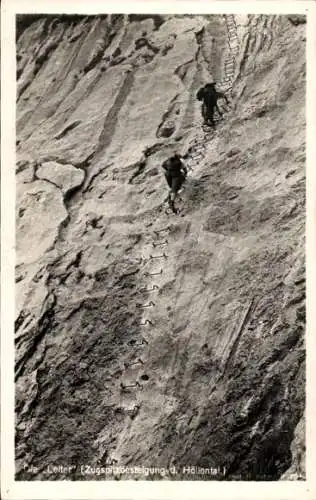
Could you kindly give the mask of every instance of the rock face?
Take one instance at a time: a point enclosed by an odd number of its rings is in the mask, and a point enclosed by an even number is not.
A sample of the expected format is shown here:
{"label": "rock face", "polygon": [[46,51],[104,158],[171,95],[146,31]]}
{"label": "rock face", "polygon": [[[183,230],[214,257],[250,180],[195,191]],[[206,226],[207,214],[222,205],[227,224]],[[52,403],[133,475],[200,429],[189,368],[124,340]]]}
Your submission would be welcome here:
{"label": "rock face", "polygon": [[[35,17],[19,20],[17,48],[18,94],[17,121],[16,416],[16,478],[21,480],[86,479],[114,479],[114,475],[89,475],[74,467],[66,474],[48,468],[49,464],[105,466],[111,462],[122,466],[175,467],[176,474],[154,472],[135,475],[126,470],[118,479],[272,479],[304,477],[305,321],[305,264],[304,253],[305,209],[305,24],[280,16],[139,16],[111,15],[92,17]],[[167,213],[163,202],[168,190],[159,166],[174,150],[186,156],[191,168],[180,203],[183,209],[179,216]],[[229,97],[229,105],[218,102],[224,114],[214,129],[203,130],[197,90],[210,80]],[[188,472],[188,466],[218,469],[210,475]]]}
{"label": "rock face", "polygon": [[62,191],[63,195],[67,195],[70,192],[78,187],[80,187],[84,180],[85,175],[83,171],[79,169],[75,168],[71,165],[67,165],[59,164],[55,162],[46,162],[41,165],[38,169],[36,173],[38,178],[45,180],[55,185]]}

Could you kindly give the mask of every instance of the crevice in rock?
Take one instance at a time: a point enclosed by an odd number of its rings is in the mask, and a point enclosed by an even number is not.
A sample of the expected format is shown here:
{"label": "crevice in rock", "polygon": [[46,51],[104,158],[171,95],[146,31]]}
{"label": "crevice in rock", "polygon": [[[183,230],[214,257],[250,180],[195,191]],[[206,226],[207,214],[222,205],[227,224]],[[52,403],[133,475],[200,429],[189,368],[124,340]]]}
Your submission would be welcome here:
{"label": "crevice in rock", "polygon": [[32,165],[30,161],[26,160],[19,160],[16,165],[16,174],[18,174],[24,171],[30,166],[32,166],[34,170],[34,165]]}
{"label": "crevice in rock", "polygon": [[110,145],[116,126],[118,120],[118,116],[119,112],[124,104],[133,86],[134,82],[134,75],[132,71],[128,71],[123,84],[117,96],[104,121],[104,125],[103,129],[100,134],[96,150],[96,154],[102,151],[103,152]]}
{"label": "crevice in rock", "polygon": [[47,20],[48,25],[52,21],[60,21],[70,26],[72,23],[76,23],[76,24],[86,18],[88,16],[77,14],[17,14],[16,19],[16,35],[17,41],[24,31],[30,26],[34,23],[38,21],[43,19],[44,16]]}
{"label": "crevice in rock", "polygon": [[306,16],[304,15],[288,15],[287,17],[291,23],[295,26],[299,25],[300,24],[306,24]]}
{"label": "crevice in rock", "polygon": [[[171,116],[177,103],[176,102],[180,94],[176,94],[171,100],[168,106],[168,107],[167,111],[163,114],[161,122],[158,127],[156,132],[156,136],[157,138],[166,137],[170,137],[174,132],[176,128],[176,126],[174,121],[173,119],[171,123],[170,118],[170,116]],[[170,121],[170,122],[170,126],[168,128],[168,121]],[[166,130],[165,131],[162,129],[166,128]]]}
{"label": "crevice in rock", "polygon": [[[99,136],[98,144],[92,156],[96,159],[101,156],[111,143],[118,119],[118,116],[121,109],[133,86],[134,80],[134,73],[130,70],[128,70],[123,84],[114,102],[105,118],[103,128]],[[82,186],[85,193],[92,179],[88,173]],[[95,178],[99,175],[100,169],[98,172],[94,173],[93,176]]]}
{"label": "crevice in rock", "polygon": [[66,268],[66,270],[67,272],[69,268],[73,266],[73,267],[78,268],[80,266],[81,258],[82,260],[83,250],[79,250],[81,251],[77,252],[75,257],[74,260],[69,263]]}
{"label": "crevice in rock", "polygon": [[69,189],[65,194],[64,192],[63,198],[64,204],[67,210],[69,210],[70,206],[70,204],[75,194],[80,192],[84,182],[84,178],[80,185],[74,187]]}
{"label": "crevice in rock", "polygon": [[51,246],[47,251],[49,251],[53,250],[58,242],[63,241],[64,241],[64,232],[67,228],[71,220],[69,213],[68,213],[64,220],[59,224],[56,238],[55,239],[55,240]]}
{"label": "crevice in rock", "polygon": [[275,347],[268,357],[264,359],[262,363],[260,364],[260,368],[263,370],[277,361],[280,362],[287,356],[290,350],[294,348],[302,337],[303,332],[302,328],[298,326],[289,331],[289,333],[285,340]]}
{"label": "crevice in rock", "polygon": [[[59,42],[63,35],[63,29],[53,40],[49,39],[51,37],[47,36],[48,40],[44,42],[43,47],[39,51],[39,55],[35,57],[34,62],[33,60],[34,65],[32,73],[26,81],[21,85],[17,91],[17,99],[18,101],[33,81],[37,74],[45,63],[47,62],[51,54],[58,46]],[[46,21],[45,26],[48,26],[48,23]]]}
{"label": "crevice in rock", "polygon": [[23,72],[23,68],[18,69],[17,67],[16,78],[17,82],[18,81]]}
{"label": "crevice in rock", "polygon": [[183,64],[182,64],[176,68],[174,73],[178,76],[182,83],[186,75],[188,70],[190,67],[192,62],[194,62],[194,59],[192,59],[187,62]]}
{"label": "crevice in rock", "polygon": [[[125,21],[121,17],[113,21],[116,21],[112,24],[113,18],[107,26],[106,32],[103,37],[98,40],[91,55],[90,59],[83,69],[83,73],[85,74],[98,65],[98,63],[102,61],[104,56],[104,52],[109,48],[113,40],[116,36],[117,32],[124,24],[120,21]],[[115,53],[121,49],[117,48],[111,56],[115,58],[118,54]],[[103,71],[105,70],[105,67],[102,67]]]}
{"label": "crevice in rock", "polygon": [[104,51],[106,47],[106,43],[104,40],[104,43],[99,46],[95,51],[95,52],[91,58],[91,60],[85,65],[83,69],[83,73],[86,74],[96,66],[98,65],[98,64],[102,59]]}
{"label": "crevice in rock", "polygon": [[57,140],[59,140],[62,138],[69,132],[75,128],[79,125],[80,125],[81,121],[82,120],[77,120],[72,123],[68,125],[59,133],[53,137]]}
{"label": "crevice in rock", "polygon": [[205,27],[202,27],[202,29],[194,33],[198,47],[200,48],[202,47],[203,39],[205,32]]}
{"label": "crevice in rock", "polygon": [[220,377],[221,378],[224,376],[228,366],[231,364],[234,357],[238,348],[239,343],[244,329],[246,325],[249,320],[252,313],[253,313],[256,306],[254,299],[250,302],[250,304],[247,308],[246,314],[244,316],[241,324],[239,325],[237,333],[230,348],[228,356],[223,367],[222,374]]}
{"label": "crevice in rock", "polygon": [[138,50],[143,47],[147,47],[148,48],[155,54],[159,53],[159,49],[149,42],[147,38],[146,37],[142,37],[140,38],[135,40],[135,46],[136,50]]}
{"label": "crevice in rock", "polygon": [[91,190],[92,186],[92,185],[97,177],[98,177],[111,166],[115,163],[113,162],[111,162],[103,167],[90,177],[90,178],[83,190],[83,193],[85,193]]}
{"label": "crevice in rock", "polygon": [[152,19],[154,23],[154,31],[155,31],[159,30],[160,26],[165,22],[164,16],[155,14],[130,14],[129,16],[128,14],[128,19],[133,22],[142,21],[148,19]]}
{"label": "crevice in rock", "polygon": [[173,49],[174,45],[175,44],[169,43],[171,44],[167,44],[161,51],[161,55],[164,56],[165,56]]}
{"label": "crevice in rock", "polygon": [[55,308],[57,300],[55,294],[51,291],[44,302],[49,303],[48,306],[44,306],[45,310],[42,313],[38,321],[36,331],[32,332],[33,333],[32,338],[28,346],[25,350],[21,358],[16,362],[15,377],[15,382],[22,375],[26,362],[33,356],[36,351],[38,346],[44,337],[52,327],[53,321],[55,314]]}
{"label": "crevice in rock", "polygon": [[146,166],[146,159],[145,159],[138,162],[133,166],[138,167],[136,171],[135,171],[129,179],[128,182],[129,184],[133,184],[134,179],[138,177],[139,175],[143,173]]}
{"label": "crevice in rock", "polygon": [[15,321],[15,326],[14,328],[16,334],[17,332],[26,319],[30,316],[31,313],[30,312],[23,309],[20,313],[18,317]]}

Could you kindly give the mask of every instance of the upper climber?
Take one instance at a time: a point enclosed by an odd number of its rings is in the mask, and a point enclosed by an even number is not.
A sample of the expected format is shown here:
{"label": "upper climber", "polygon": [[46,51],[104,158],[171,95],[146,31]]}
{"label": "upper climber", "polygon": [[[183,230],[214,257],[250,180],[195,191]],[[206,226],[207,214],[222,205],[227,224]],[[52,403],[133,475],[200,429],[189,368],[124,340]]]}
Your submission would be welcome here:
{"label": "upper climber", "polygon": [[174,213],[177,213],[177,210],[174,205],[175,199],[177,194],[185,180],[187,175],[187,169],[179,154],[175,154],[163,162],[162,167],[164,169],[165,177],[170,188],[170,191],[168,197],[168,202],[170,207]]}
{"label": "upper climber", "polygon": [[208,125],[214,126],[214,113],[215,107],[220,116],[222,116],[222,113],[218,107],[217,102],[218,99],[221,98],[225,99],[226,103],[229,104],[227,97],[223,93],[216,90],[216,82],[213,83],[207,83],[204,87],[200,88],[196,95],[196,96],[199,101],[203,101],[202,106],[202,114],[205,124]]}

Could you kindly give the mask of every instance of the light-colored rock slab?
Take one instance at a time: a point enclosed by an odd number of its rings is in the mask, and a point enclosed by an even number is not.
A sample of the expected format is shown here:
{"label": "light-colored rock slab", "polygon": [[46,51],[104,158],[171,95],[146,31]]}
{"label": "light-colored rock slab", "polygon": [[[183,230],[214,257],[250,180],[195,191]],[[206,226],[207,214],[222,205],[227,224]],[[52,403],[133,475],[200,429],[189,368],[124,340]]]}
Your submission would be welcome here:
{"label": "light-colored rock slab", "polygon": [[54,184],[59,187],[64,195],[69,191],[81,185],[84,179],[84,171],[69,164],[61,164],[53,161],[42,163],[42,165],[37,169],[37,176],[39,179],[46,180]]}
{"label": "light-colored rock slab", "polygon": [[21,263],[32,263],[41,257],[53,244],[58,234],[59,227],[66,219],[68,215],[64,205],[61,191],[56,187],[44,181],[37,181],[33,183],[23,185],[18,192],[17,218],[16,229],[17,238],[16,243],[17,261],[17,265]]}

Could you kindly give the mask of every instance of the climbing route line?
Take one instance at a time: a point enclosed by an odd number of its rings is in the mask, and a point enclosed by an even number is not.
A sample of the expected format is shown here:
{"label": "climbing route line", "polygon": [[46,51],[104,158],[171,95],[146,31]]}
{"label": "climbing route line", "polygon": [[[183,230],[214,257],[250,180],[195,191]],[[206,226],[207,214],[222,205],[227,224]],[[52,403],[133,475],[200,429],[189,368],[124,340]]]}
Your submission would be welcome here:
{"label": "climbing route line", "polygon": [[224,78],[220,85],[227,90],[231,90],[233,83],[235,75],[236,67],[236,59],[238,55],[240,50],[238,34],[237,27],[234,15],[224,15],[225,20],[227,32],[227,55],[224,61],[224,69],[223,67]]}
{"label": "climbing route line", "polygon": [[[134,398],[132,404],[128,398],[129,404],[121,404],[121,411],[130,419],[126,423],[120,437],[119,443],[110,451],[108,459],[111,463],[119,463],[120,448],[130,429],[129,421],[136,418],[142,406],[141,396],[144,389],[144,385],[149,379],[148,375],[143,372],[146,366],[146,355],[150,347],[150,329],[155,327],[155,321],[148,316],[148,313],[158,306],[157,294],[156,299],[143,303],[137,303],[136,307],[144,310],[145,317],[140,320],[139,326],[148,332],[146,336],[141,334],[135,339],[131,339],[127,344],[133,348],[130,359],[123,361],[123,370],[119,386],[119,391],[121,395],[130,395]],[[166,250],[170,242],[166,236],[170,229],[168,226],[163,228],[154,230],[149,234],[148,249],[149,254],[148,257],[142,255],[137,259],[133,259],[142,269],[145,266],[154,266],[157,261],[162,260],[166,261],[169,257],[167,251],[155,254],[152,250],[164,248]],[[158,269],[143,270],[143,276],[151,282],[148,285],[140,289],[140,293],[158,293],[161,287],[158,283],[155,283],[156,278],[163,276],[164,268]]]}
{"label": "climbing route line", "polygon": [[[144,278],[149,280],[148,285],[140,289],[140,293],[151,293],[154,298],[144,303],[137,303],[136,307],[144,311],[139,326],[147,332],[146,336],[139,334],[138,338],[129,340],[128,344],[132,349],[131,357],[123,362],[123,371],[119,386],[120,395],[131,394],[134,399],[132,405],[128,398],[128,406],[122,403],[122,411],[131,419],[135,419],[142,407],[141,396],[149,377],[144,371],[146,364],[146,355],[150,349],[151,337],[150,330],[156,326],[150,312],[159,306],[159,291],[162,285],[155,281],[163,279],[164,267],[156,265],[161,261],[167,261],[169,257],[168,247],[169,243],[168,235],[169,227],[154,229],[149,235],[149,246],[153,249],[133,260],[142,270]],[[227,57],[225,58],[223,71],[224,79],[219,85],[227,90],[232,88],[235,73],[236,59],[239,49],[237,28],[234,15],[225,15],[228,43]],[[206,156],[207,144],[216,134],[216,129],[202,127],[202,134],[194,140],[184,157],[187,167],[192,170]],[[123,441],[130,430],[130,425],[127,421],[119,442],[109,455],[109,460],[117,463]]]}
{"label": "climbing route line", "polygon": [[[237,27],[234,15],[226,15],[224,16],[227,33],[227,54],[223,63],[223,74],[224,78],[218,83],[218,87],[226,93],[231,94],[232,88],[236,74],[236,59],[240,50]],[[203,133],[200,137],[196,137],[193,143],[189,148],[187,153],[184,157],[186,160],[187,167],[191,170],[203,160],[206,154],[207,147],[207,143],[211,141],[216,135],[217,131],[205,125],[202,127]],[[215,117],[215,122],[219,121]]]}

